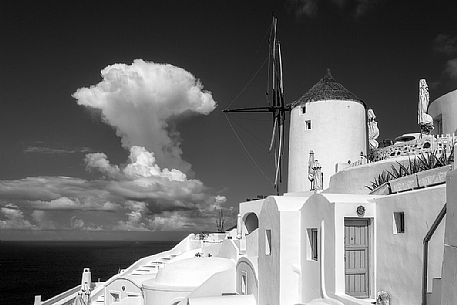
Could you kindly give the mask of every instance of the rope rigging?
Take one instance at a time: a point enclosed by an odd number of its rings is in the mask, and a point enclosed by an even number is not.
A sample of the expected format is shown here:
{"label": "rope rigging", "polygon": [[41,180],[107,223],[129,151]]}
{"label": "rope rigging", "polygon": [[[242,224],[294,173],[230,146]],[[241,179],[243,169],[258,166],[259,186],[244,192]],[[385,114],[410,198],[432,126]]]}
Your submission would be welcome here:
{"label": "rope rigging", "polygon": [[274,185],[273,181],[270,179],[268,177],[255,160],[254,158],[248,150],[246,146],[236,130],[229,119],[227,115],[227,114],[224,113],[224,115],[232,131],[235,135],[237,139],[242,147],[244,151],[247,155],[248,157],[260,173],[268,182],[269,184]]}
{"label": "rope rigging", "polygon": [[255,71],[251,78],[246,82],[244,86],[240,91],[229,103],[225,108],[229,108],[244,92],[256,78],[259,73],[263,68],[269,57],[267,56],[266,56],[259,68]]}

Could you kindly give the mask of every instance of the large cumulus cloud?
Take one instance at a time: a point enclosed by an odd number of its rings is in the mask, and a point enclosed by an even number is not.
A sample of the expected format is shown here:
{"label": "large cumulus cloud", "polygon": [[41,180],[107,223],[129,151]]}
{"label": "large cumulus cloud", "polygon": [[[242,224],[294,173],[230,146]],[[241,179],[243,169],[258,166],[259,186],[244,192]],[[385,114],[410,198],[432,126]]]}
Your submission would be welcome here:
{"label": "large cumulus cloud", "polygon": [[173,168],[186,172],[191,168],[190,164],[181,158],[182,152],[179,133],[174,127],[173,120],[188,113],[208,114],[217,107],[210,92],[203,90],[203,85],[192,74],[181,68],[172,65],[149,62],[137,59],[131,65],[121,64],[116,64],[108,66],[101,71],[102,81],[95,85],[77,90],[73,95],[79,105],[99,110],[105,122],[113,127],[121,138],[124,147],[141,146],[154,153],[159,166]]}

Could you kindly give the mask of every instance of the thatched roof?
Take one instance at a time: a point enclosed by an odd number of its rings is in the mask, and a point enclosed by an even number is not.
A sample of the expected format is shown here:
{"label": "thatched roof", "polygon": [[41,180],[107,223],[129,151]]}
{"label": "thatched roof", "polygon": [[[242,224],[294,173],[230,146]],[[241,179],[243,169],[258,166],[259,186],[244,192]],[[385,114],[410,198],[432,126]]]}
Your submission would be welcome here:
{"label": "thatched roof", "polygon": [[301,97],[296,101],[292,103],[292,107],[294,107],[310,102],[325,100],[348,100],[357,101],[363,103],[360,98],[348,90],[340,83],[336,82],[331,73],[329,68],[325,76],[319,81]]}

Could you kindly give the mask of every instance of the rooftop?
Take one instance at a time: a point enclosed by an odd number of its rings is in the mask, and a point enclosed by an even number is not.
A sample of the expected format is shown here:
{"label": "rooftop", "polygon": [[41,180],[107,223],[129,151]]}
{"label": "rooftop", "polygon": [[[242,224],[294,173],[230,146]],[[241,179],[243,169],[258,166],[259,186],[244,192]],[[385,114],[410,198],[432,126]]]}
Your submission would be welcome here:
{"label": "rooftop", "polygon": [[363,102],[356,95],[347,89],[340,83],[335,80],[332,75],[329,68],[326,73],[322,79],[321,79],[310,89],[296,101],[292,103],[292,107],[302,105],[308,102],[312,102],[324,100],[350,100],[354,101]]}

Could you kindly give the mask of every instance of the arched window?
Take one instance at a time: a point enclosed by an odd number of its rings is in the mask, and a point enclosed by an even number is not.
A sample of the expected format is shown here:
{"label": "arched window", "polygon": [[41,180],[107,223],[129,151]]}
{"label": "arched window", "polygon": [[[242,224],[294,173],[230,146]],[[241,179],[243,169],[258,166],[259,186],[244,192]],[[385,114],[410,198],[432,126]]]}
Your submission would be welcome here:
{"label": "arched window", "polygon": [[245,221],[244,219],[246,229],[248,234],[249,234],[253,231],[258,228],[258,218],[256,214],[254,213],[250,213],[244,217]]}

